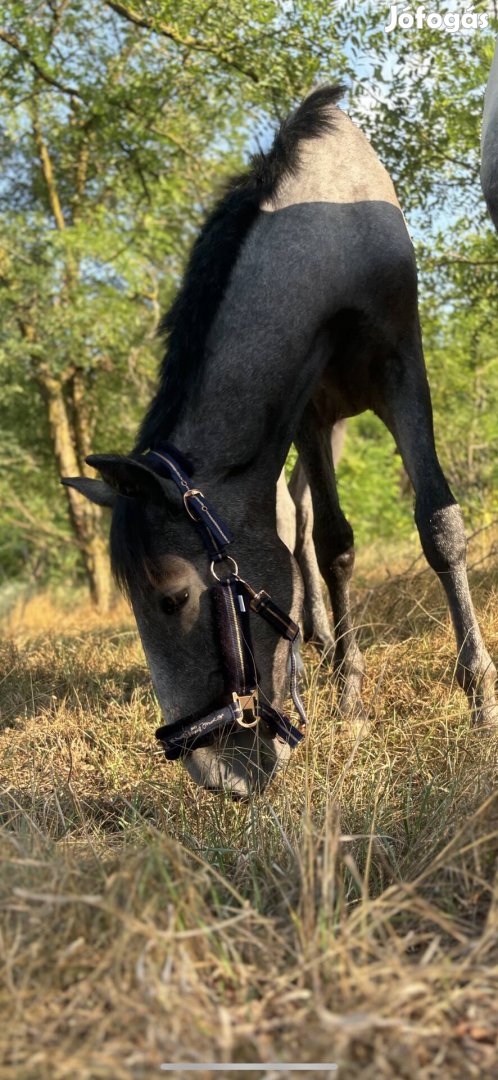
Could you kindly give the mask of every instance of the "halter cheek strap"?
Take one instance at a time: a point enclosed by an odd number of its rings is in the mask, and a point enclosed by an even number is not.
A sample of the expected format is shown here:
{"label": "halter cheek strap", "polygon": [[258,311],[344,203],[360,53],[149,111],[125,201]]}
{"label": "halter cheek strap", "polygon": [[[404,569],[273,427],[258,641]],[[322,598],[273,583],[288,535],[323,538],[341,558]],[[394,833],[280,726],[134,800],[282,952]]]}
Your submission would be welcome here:
{"label": "halter cheek strap", "polygon": [[[298,692],[296,655],[298,647],[299,627],[272,599],[263,589],[257,592],[239,576],[237,564],[226,552],[226,546],[233,541],[233,535],[200,490],[190,487],[190,478],[179,459],[178,451],[169,445],[151,449],[146,455],[147,465],[160,475],[171,478],[182,494],[186,511],[197,529],[211,561],[211,569],[217,583],[210,589],[221,654],[225,688],[224,699],[218,708],[204,716],[189,716],[169,725],[164,725],[155,732],[169,760],[182,757],[198,747],[212,742],[213,738],[227,735],[239,728],[254,728],[262,719],[272,736],[294,748],[303,739],[303,732],[293,725],[287,716],[261,697],[251,634],[250,613],[255,613],[269,623],[278,634],[290,643],[290,691],[302,726],[306,725],[306,715]],[[234,568],[223,580],[216,575],[216,563],[227,559]]]}
{"label": "halter cheek strap", "polygon": [[154,472],[173,480],[182,495],[185,509],[197,529],[210,557],[213,562],[217,562],[226,557],[225,547],[235,539],[230,530],[222,521],[214,509],[207,501],[201,491],[191,487],[190,479],[187,473],[168,449],[150,449],[146,455],[147,465],[153,467]]}

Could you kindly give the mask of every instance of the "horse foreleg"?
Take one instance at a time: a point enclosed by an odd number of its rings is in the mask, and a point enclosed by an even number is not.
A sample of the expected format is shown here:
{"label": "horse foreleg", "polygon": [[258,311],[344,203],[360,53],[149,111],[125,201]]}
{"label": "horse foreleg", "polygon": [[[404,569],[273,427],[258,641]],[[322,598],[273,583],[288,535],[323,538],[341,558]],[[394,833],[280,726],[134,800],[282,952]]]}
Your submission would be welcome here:
{"label": "horse foreleg", "polygon": [[439,463],[434,440],[431,399],[421,349],[416,341],[411,353],[395,357],[384,373],[382,390],[376,409],[394,436],[415,493],[415,519],[425,557],[438,576],[446,592],[457,644],[457,680],[467,695],[474,719],[480,723],[495,725],[498,721],[495,693],[496,670],[484,644],[474,610],[468,584],[466,564],[466,537],[460,508],[452,494]]}

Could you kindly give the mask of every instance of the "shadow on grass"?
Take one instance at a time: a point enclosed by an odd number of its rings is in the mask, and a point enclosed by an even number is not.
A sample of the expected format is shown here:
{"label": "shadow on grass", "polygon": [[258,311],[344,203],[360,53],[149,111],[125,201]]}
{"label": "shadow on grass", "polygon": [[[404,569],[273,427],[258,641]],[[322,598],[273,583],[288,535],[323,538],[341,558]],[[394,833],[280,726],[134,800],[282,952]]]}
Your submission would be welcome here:
{"label": "shadow on grass", "polygon": [[0,728],[8,727],[56,709],[63,703],[66,710],[81,713],[82,708],[92,714],[101,712],[103,703],[112,699],[117,705],[125,705],[136,699],[137,693],[147,696],[151,695],[151,681],[145,662],[137,662],[135,644],[138,636],[132,631],[112,631],[108,634],[100,630],[91,630],[79,635],[63,635],[39,637],[26,645],[18,645],[14,639],[8,639],[0,644]]}

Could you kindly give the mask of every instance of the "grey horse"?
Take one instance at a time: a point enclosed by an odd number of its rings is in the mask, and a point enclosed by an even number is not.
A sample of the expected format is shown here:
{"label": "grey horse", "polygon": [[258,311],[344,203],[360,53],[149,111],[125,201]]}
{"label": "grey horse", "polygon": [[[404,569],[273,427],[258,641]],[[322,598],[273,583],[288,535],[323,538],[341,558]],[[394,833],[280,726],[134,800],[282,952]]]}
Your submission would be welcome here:
{"label": "grey horse", "polygon": [[498,229],[498,39],[486,90],[483,117],[481,145],[481,180],[484,193],[490,214],[496,228]]}
{"label": "grey horse", "polygon": [[[424,553],[446,591],[457,644],[456,674],[477,721],[489,725],[495,720],[495,669],[483,643],[472,604],[466,573],[466,539],[461,513],[438,463],[417,308],[417,276],[413,249],[391,180],[364,135],[338,106],[341,87],[319,87],[282,125],[269,152],[255,157],[249,169],[230,183],[196,240],[180,291],[165,321],[167,347],[156,394],[145,417],[134,451],[128,455],[101,454],[89,458],[103,479],[74,478],[66,480],[87,497],[112,508],[111,553],[114,572],[129,594],[160,705],[168,725],[187,715],[200,715],[222,699],[224,683],[209,596],[211,579],[208,559],[173,482],[159,478],[147,463],[146,450],[167,440],[190,461],[194,482],[236,535],[232,550],[243,577],[258,589],[262,587],[297,621],[301,614],[303,587],[297,563],[276,532],[276,484],[293,439],[312,491],[316,556],[331,597],[340,711],[353,718],[361,714],[362,656],[355,637],[349,602],[349,586],[354,564],[353,532],[339,505],[331,447],[331,431],[335,423],[370,408],[380,416],[395,439],[415,492],[415,516]],[[198,784],[243,796],[263,788],[289,751],[262,723],[252,730],[238,730],[190,752],[183,762]],[[262,619],[254,619],[253,638],[261,694],[280,707],[286,690],[288,647]]]}

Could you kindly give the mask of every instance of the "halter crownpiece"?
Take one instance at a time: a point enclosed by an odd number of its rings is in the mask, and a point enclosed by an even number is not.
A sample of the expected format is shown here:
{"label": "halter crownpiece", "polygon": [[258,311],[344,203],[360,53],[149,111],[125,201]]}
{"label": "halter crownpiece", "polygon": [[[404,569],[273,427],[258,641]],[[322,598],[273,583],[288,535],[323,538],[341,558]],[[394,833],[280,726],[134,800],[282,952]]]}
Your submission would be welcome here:
{"label": "halter crownpiece", "polygon": [[[211,560],[211,572],[216,581],[210,590],[220,643],[225,685],[224,701],[218,708],[204,716],[189,716],[157,729],[156,737],[162,744],[167,759],[172,760],[184,756],[193,750],[210,742],[217,733],[229,734],[238,728],[253,729],[263,720],[272,736],[294,748],[304,736],[287,716],[260,696],[258,673],[254,656],[250,624],[250,611],[254,612],[267,621],[279,635],[289,641],[290,655],[290,692],[303,727],[306,723],[306,715],[298,692],[296,655],[300,630],[296,623],[278,607],[265,590],[256,591],[239,575],[237,563],[226,551],[226,546],[234,541],[233,535],[199,489],[193,488],[178,451],[169,444],[156,446],[142,455],[157,474],[172,479],[183,496],[185,510],[196,528]],[[217,564],[224,560],[232,565],[230,572],[223,578],[216,573]]]}

